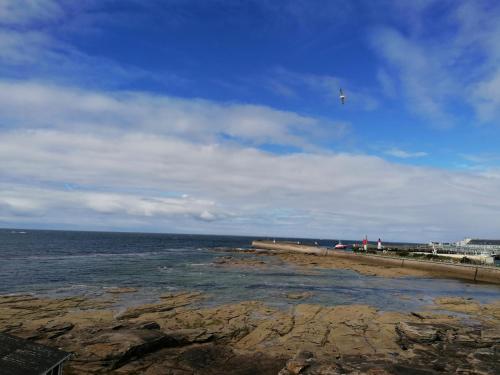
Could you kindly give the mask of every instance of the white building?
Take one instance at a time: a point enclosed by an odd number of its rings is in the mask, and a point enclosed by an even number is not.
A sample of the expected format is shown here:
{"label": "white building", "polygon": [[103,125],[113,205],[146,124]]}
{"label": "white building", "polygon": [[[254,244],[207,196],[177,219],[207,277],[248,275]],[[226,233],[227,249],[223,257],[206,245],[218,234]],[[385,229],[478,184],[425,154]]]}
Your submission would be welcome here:
{"label": "white building", "polygon": [[479,239],[465,238],[464,240],[451,243],[430,242],[429,245],[435,253],[452,253],[470,255],[484,255],[496,257],[500,256],[500,240],[493,240]]}
{"label": "white building", "polygon": [[456,247],[462,248],[480,253],[488,253],[496,256],[500,255],[500,240],[476,239],[469,238],[465,238],[464,240],[456,242]]}

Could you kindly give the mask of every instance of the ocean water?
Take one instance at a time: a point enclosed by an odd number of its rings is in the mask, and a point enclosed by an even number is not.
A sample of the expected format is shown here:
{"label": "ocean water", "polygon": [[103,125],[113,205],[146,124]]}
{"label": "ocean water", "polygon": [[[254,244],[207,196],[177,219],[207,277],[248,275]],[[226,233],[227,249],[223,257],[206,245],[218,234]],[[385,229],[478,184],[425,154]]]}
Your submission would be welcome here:
{"label": "ocean water", "polygon": [[[249,237],[130,233],[59,231],[0,229],[0,294],[31,293],[38,295],[59,297],[72,295],[105,296],[108,287],[133,287],[139,290],[134,293],[121,295],[118,303],[128,305],[154,301],[161,294],[174,291],[201,291],[209,296],[204,304],[217,304],[251,300],[263,301],[271,305],[286,307],[292,304],[307,302],[328,305],[351,304],[369,304],[384,310],[411,310],[431,304],[433,299],[440,296],[458,296],[476,299],[484,303],[500,299],[500,287],[493,285],[469,283],[456,280],[428,278],[385,278],[361,275],[349,270],[304,270],[282,262],[273,256],[262,259],[271,263],[270,267],[256,268],[217,265],[213,261],[222,256],[243,257],[256,257],[252,254],[230,253],[224,249],[235,248],[249,248],[253,238]],[[285,294],[309,291],[313,295],[305,301],[289,300]],[[325,245],[332,245],[331,241],[319,241]]]}

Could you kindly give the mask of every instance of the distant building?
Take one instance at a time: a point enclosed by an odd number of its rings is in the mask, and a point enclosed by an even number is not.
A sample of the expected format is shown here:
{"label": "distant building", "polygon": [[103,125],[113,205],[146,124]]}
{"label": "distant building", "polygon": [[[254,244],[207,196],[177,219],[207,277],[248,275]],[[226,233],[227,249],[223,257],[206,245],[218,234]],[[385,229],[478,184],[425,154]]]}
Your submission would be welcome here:
{"label": "distant building", "polygon": [[454,243],[448,243],[430,242],[429,244],[435,251],[455,253],[471,255],[479,255],[500,256],[500,240],[476,239],[468,238],[463,239],[465,240],[458,241]]}
{"label": "distant building", "polygon": [[476,239],[469,238],[465,238],[465,239],[456,243],[456,246],[466,251],[483,254],[489,254],[496,257],[500,256],[500,240]]}
{"label": "distant building", "polygon": [[469,238],[465,238],[465,239],[456,243],[459,246],[465,246],[486,248],[493,249],[500,249],[500,240],[475,239]]}
{"label": "distant building", "polygon": [[10,335],[0,333],[0,374],[5,375],[59,375],[63,374],[63,365],[70,358],[71,354],[66,352]]}

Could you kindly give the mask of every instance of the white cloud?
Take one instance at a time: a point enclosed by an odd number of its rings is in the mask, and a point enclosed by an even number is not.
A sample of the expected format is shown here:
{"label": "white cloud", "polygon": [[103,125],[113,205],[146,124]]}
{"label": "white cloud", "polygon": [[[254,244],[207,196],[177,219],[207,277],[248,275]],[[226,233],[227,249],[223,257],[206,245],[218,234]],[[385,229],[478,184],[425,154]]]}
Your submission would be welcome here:
{"label": "white cloud", "polygon": [[434,52],[432,48],[422,46],[406,37],[396,30],[381,27],[373,36],[373,42],[376,49],[391,65],[391,71],[396,72],[391,78],[398,78],[408,101],[408,107],[410,111],[422,114],[426,117],[432,119],[434,123],[442,127],[450,127],[454,121],[453,117],[446,109],[450,95],[453,91],[449,77],[440,65],[439,52]]}
{"label": "white cloud", "polygon": [[0,62],[8,64],[16,64],[33,63],[37,61],[38,58],[41,54],[48,55],[51,53],[46,49],[51,46],[52,40],[46,34],[34,31],[30,31],[22,32],[10,30],[0,30]]}
{"label": "white cloud", "polygon": [[62,16],[63,12],[59,2],[55,0],[2,0],[0,3],[0,25],[24,25],[38,21],[55,20]]}
{"label": "white cloud", "polygon": [[463,159],[476,163],[489,163],[496,162],[500,161],[500,155],[498,154],[478,153],[480,154],[463,154],[461,155]]}
{"label": "white cloud", "polygon": [[410,152],[396,148],[388,149],[385,153],[388,155],[400,158],[415,158],[424,157],[428,155],[428,153],[420,151],[416,152]]}
{"label": "white cloud", "polygon": [[[437,6],[438,2],[432,1],[423,1],[407,20],[405,32],[389,27],[380,27],[370,34],[373,47],[385,63],[384,74],[378,77],[385,92],[391,94],[391,86],[394,81],[401,87],[409,109],[431,121],[435,126],[448,127],[460,120],[453,114],[457,106],[470,105],[476,113],[478,120],[486,122],[495,122],[498,118],[498,66],[500,62],[500,48],[498,42],[500,35],[500,24],[496,21],[500,16],[500,8],[497,3],[488,5],[484,2],[463,1],[453,6],[446,5],[447,12],[436,13],[430,18],[427,12],[429,7]],[[436,30],[429,36],[429,29]]]}
{"label": "white cloud", "polygon": [[[231,142],[214,142],[209,131],[218,132],[228,127],[241,136],[256,140],[266,138],[263,131],[253,129],[244,119],[270,115],[267,126],[287,138],[287,126],[274,121],[302,116],[249,106],[241,112],[239,105],[217,105],[207,102],[174,101],[181,109],[173,105],[169,98],[125,93],[89,92],[53,86],[15,84],[10,82],[8,94],[0,98],[3,128],[0,132],[0,174],[3,182],[0,188],[0,220],[10,225],[17,223],[73,223],[96,229],[146,228],[167,231],[184,231],[358,238],[366,233],[370,236],[398,240],[456,239],[468,232],[480,236],[494,235],[499,225],[497,198],[500,191],[500,179],[496,174],[447,172],[442,170],[393,164],[376,157],[348,154],[334,154],[321,151],[279,155]],[[184,132],[199,131],[205,135],[196,141],[183,136]],[[209,120],[197,125],[197,120],[208,115]],[[242,131],[237,124],[241,115],[243,119]]]}
{"label": "white cloud", "polygon": [[330,141],[343,135],[348,127],[345,123],[331,123],[289,112],[276,110],[265,106],[242,104],[221,104],[205,100],[195,99],[190,100],[142,93],[99,93],[66,88],[62,90],[58,87],[36,83],[12,83],[0,82],[0,109],[3,117],[9,119],[9,126],[24,127],[32,127],[35,122],[37,126],[64,129],[83,129],[87,131],[105,128],[109,131],[122,131],[126,129],[132,129],[137,132],[151,132],[171,135],[201,142],[217,141],[222,134],[253,144],[262,144],[266,143],[302,147],[313,147],[313,140],[319,142],[326,138]]}
{"label": "white cloud", "polygon": [[69,42],[71,36],[79,36],[99,33],[103,23],[110,24],[118,21],[129,22],[129,19],[121,19],[121,14],[108,14],[102,11],[101,6],[114,1],[83,0],[79,1],[59,0],[0,0],[0,70],[12,77],[50,77],[50,81],[65,84],[78,83],[85,86],[113,87],[117,84],[121,85],[125,82],[145,81],[168,86],[182,87],[189,83],[189,79],[167,72],[157,74],[104,57],[85,53],[77,47]]}
{"label": "white cloud", "polygon": [[47,214],[54,209],[70,207],[75,210],[85,208],[100,214],[124,214],[134,216],[143,216],[148,217],[168,215],[190,215],[204,219],[217,217],[208,210],[216,210],[214,203],[210,201],[180,198],[143,197],[129,194],[78,191],[68,192],[63,190],[20,187],[4,185],[0,194],[0,204],[8,208],[14,212],[23,214],[35,212]]}
{"label": "white cloud", "polygon": [[500,119],[500,69],[498,69],[490,78],[479,83],[475,87],[473,91],[474,100],[474,104],[481,120],[486,121],[496,120]]}

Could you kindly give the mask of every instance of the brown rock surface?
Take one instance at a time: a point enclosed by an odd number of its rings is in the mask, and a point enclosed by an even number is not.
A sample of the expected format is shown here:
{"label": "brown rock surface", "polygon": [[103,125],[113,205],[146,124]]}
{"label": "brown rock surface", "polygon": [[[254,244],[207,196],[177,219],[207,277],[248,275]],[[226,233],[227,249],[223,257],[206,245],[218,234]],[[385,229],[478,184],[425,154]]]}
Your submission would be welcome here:
{"label": "brown rock surface", "polygon": [[288,299],[297,300],[306,299],[312,296],[314,294],[310,292],[302,292],[300,293],[287,293],[286,296]]}
{"label": "brown rock surface", "polygon": [[114,294],[133,293],[138,291],[138,289],[137,288],[129,287],[113,287],[109,288],[105,288],[105,291],[108,293]]}
{"label": "brown rock surface", "polygon": [[367,261],[362,254],[348,259],[332,256],[319,256],[312,254],[258,250],[224,249],[225,252],[243,253],[252,254],[254,257],[240,258],[229,256],[224,256],[216,259],[215,264],[226,266],[243,267],[254,267],[261,268],[269,266],[274,257],[275,264],[277,259],[282,264],[291,264],[310,271],[319,268],[328,269],[345,269],[354,271],[364,275],[374,276],[389,277],[419,276],[423,277],[436,276],[435,272],[385,265],[376,265]]}
{"label": "brown rock surface", "polygon": [[250,301],[214,307],[201,307],[196,304],[204,297],[198,293],[165,294],[158,303],[132,307],[117,316],[109,301],[88,300],[80,297],[57,299],[38,298],[30,296],[0,296],[0,330],[31,339],[76,353],[66,368],[68,374],[254,374],[346,374],[465,373],[499,373],[500,311],[498,304],[482,305],[474,301],[459,299],[438,299],[435,307],[468,314],[468,319],[462,320],[458,317],[429,311],[408,313],[384,312],[365,305],[324,306],[301,303],[286,310],[269,307],[263,303]]}
{"label": "brown rock surface", "polygon": [[418,270],[394,266],[385,266],[370,264],[363,259],[363,255],[350,259],[340,258],[333,256],[323,257],[312,255],[296,253],[275,253],[275,255],[285,262],[295,264],[301,267],[327,268],[352,270],[361,274],[370,276],[393,277],[416,276],[428,276],[432,274],[422,270]]}
{"label": "brown rock surface", "polygon": [[231,256],[222,256],[224,257],[219,257],[215,259],[213,263],[218,266],[226,266],[241,267],[264,268],[269,266],[269,263],[263,260],[259,257],[255,257],[239,258]]}
{"label": "brown rock surface", "polygon": [[141,316],[151,316],[152,314],[163,313],[173,310],[177,308],[189,305],[194,302],[198,301],[202,298],[201,293],[193,292],[194,293],[189,293],[167,294],[160,297],[161,301],[160,303],[152,304],[146,304],[139,306],[129,308],[115,317],[119,320],[139,318]]}

